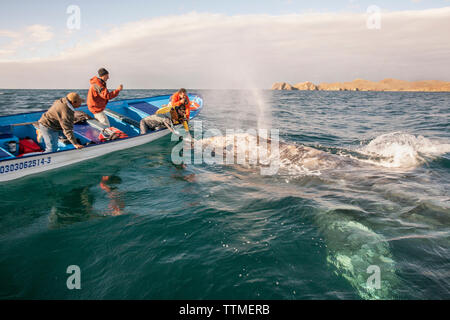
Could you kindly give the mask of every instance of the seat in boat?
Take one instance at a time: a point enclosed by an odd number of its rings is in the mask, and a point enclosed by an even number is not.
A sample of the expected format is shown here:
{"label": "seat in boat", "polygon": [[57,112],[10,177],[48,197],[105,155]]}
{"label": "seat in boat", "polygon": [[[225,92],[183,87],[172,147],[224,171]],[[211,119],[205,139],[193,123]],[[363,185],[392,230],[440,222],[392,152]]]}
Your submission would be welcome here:
{"label": "seat in boat", "polygon": [[[98,128],[93,127],[90,123],[86,122],[87,123],[75,124],[74,123],[73,129],[74,133],[88,140],[97,144],[101,143],[99,136],[101,132]],[[89,122],[92,121],[91,119]]]}
{"label": "seat in boat", "polygon": [[2,148],[0,146],[0,159],[4,160],[5,159],[10,159],[14,158],[14,156]]}
{"label": "seat in boat", "polygon": [[144,101],[140,101],[142,102],[129,102],[128,104],[131,110],[135,109],[135,111],[139,111],[143,112],[148,115],[152,115],[156,113],[156,112],[159,108],[156,106]]}
{"label": "seat in boat", "polygon": [[139,122],[124,115],[107,108],[105,108],[104,111],[105,114],[116,119],[121,121],[127,124],[129,124],[137,128],[139,128]]}

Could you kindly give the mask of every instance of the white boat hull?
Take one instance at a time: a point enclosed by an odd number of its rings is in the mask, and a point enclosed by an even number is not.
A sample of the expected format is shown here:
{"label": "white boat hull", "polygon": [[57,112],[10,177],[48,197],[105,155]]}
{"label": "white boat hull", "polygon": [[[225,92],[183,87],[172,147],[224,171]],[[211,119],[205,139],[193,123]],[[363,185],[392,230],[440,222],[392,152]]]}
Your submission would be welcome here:
{"label": "white boat hull", "polygon": [[101,156],[109,153],[134,147],[145,144],[160,138],[170,133],[170,131],[166,129],[159,131],[125,139],[117,140],[107,143],[96,145],[91,145],[79,150],[76,149],[52,153],[42,153],[31,156],[2,161],[0,163],[0,182],[14,180],[26,176],[51,170]]}

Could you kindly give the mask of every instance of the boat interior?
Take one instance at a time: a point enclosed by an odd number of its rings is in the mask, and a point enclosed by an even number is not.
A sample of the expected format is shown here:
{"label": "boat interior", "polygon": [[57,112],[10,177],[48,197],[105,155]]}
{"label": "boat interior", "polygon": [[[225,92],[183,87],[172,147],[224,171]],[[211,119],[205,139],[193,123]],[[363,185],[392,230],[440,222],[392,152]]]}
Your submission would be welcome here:
{"label": "boat interior", "polygon": [[[0,117],[0,161],[12,159],[18,157],[26,156],[45,150],[45,144],[42,138],[38,142],[37,129],[39,120],[44,111],[30,113],[6,116]],[[109,120],[111,126],[123,131],[129,137],[134,137],[140,135],[139,123],[141,119],[153,114],[164,105],[168,103],[169,96],[115,101],[109,103],[105,113]],[[74,125],[74,133],[76,137],[83,145],[93,144],[107,143],[111,141],[101,142],[99,136],[106,127],[95,120],[89,120],[84,123]],[[31,139],[36,146],[39,146],[40,150],[31,152],[24,152],[20,142],[24,139]],[[75,149],[71,143],[65,143],[64,139],[60,139],[58,143],[58,151]],[[93,114],[88,110],[87,106],[82,106],[76,110],[82,111],[93,117]],[[191,118],[194,117],[199,110],[191,110]],[[197,97],[189,95],[189,97],[192,101],[196,101]]]}

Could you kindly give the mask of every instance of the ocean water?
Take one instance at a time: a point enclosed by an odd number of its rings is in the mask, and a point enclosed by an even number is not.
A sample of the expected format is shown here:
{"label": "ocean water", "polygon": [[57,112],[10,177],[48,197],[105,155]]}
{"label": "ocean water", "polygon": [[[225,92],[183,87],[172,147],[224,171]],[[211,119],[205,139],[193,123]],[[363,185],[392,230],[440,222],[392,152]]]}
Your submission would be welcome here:
{"label": "ocean water", "polygon": [[[227,129],[243,129],[241,136],[248,137],[247,129],[278,129],[280,140],[279,171],[274,175],[261,175],[261,166],[240,164],[196,164],[176,165],[171,162],[172,149],[180,143],[168,136],[146,145],[114,153],[67,167],[0,185],[0,298],[63,299],[450,299],[450,93],[305,92],[194,90],[204,96],[205,107],[198,118],[204,129],[217,129],[215,137],[203,140],[212,146],[223,140]],[[54,99],[65,95],[68,90],[0,90],[0,115],[46,109]],[[69,265],[78,265],[81,271],[81,290],[69,290],[66,285]],[[120,98],[143,97],[171,93],[171,90],[125,90]]]}

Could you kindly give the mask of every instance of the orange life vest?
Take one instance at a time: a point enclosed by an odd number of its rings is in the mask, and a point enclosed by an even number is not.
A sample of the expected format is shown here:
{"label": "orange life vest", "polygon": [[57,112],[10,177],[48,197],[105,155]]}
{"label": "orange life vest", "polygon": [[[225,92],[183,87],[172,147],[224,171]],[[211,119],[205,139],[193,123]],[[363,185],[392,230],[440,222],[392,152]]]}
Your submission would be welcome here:
{"label": "orange life vest", "polygon": [[110,127],[105,129],[99,134],[99,140],[102,142],[119,139],[128,138],[128,135],[122,131],[114,127]]}

